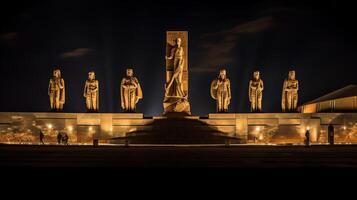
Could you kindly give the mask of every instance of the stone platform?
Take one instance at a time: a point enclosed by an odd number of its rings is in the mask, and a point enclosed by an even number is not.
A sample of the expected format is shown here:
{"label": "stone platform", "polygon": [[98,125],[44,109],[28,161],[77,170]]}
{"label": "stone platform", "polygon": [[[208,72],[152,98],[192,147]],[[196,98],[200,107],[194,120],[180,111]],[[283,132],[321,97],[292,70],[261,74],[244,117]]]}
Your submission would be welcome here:
{"label": "stone platform", "polygon": [[[135,138],[144,138],[148,135],[153,135],[156,140],[147,140],[151,142],[163,144],[166,142],[171,143],[216,143],[224,142],[223,137],[234,139],[240,143],[258,143],[265,144],[270,143],[274,144],[303,143],[306,128],[310,128],[312,143],[327,143],[327,126],[332,123],[335,128],[335,139],[336,143],[352,143],[357,142],[357,113],[314,113],[310,114],[296,113],[229,113],[225,114],[217,113],[212,113],[205,117],[193,116],[188,116],[175,118],[162,116],[146,117],[141,113],[66,113],[44,112],[0,112],[0,143],[38,143],[40,129],[45,133],[45,142],[50,144],[55,143],[58,132],[65,132],[69,135],[70,143],[81,144],[91,144],[94,138],[111,142],[113,138],[122,138],[126,137]],[[133,139],[132,142],[145,143],[143,140],[137,140]]]}

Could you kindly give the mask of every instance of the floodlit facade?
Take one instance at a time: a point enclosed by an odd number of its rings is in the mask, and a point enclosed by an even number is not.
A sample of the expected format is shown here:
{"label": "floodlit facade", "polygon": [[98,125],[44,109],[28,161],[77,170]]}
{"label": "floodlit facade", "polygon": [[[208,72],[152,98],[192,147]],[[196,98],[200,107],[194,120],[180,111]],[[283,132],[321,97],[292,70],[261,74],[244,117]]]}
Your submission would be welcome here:
{"label": "floodlit facade", "polygon": [[18,112],[0,112],[0,143],[33,144],[38,144],[41,130],[45,136],[44,140],[45,144],[57,144],[57,134],[63,132],[69,135],[69,144],[92,144],[94,139],[98,139],[100,143],[112,144],[117,142],[115,138],[123,138],[127,137],[135,139],[136,136],[155,134],[159,137],[157,141],[161,143],[169,142],[170,143],[181,142],[182,138],[190,139],[192,137],[195,141],[200,143],[205,140],[206,135],[213,135],[221,137],[227,137],[234,140],[238,143],[257,144],[303,144],[306,130],[309,129],[311,133],[311,144],[327,143],[328,126],[331,124],[335,127],[335,143],[353,143],[357,142],[357,113],[237,113],[215,113],[211,114],[207,117],[191,116],[176,118],[169,118],[164,116],[144,117],[142,113],[62,113],[46,112],[40,113]]}
{"label": "floodlit facade", "polygon": [[299,107],[299,111],[303,113],[312,113],[335,112],[357,112],[357,86],[355,85],[350,85],[345,87],[318,98]]}

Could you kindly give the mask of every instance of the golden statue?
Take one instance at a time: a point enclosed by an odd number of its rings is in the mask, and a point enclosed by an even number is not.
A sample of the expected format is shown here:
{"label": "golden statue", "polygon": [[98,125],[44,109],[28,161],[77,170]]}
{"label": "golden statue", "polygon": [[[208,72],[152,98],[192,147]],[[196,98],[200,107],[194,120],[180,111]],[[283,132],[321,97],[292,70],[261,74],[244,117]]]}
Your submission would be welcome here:
{"label": "golden statue", "polygon": [[86,100],[86,107],[87,111],[92,112],[97,112],[99,109],[99,84],[98,80],[95,79],[95,72],[92,71],[88,73],[88,80],[86,80],[84,90],[84,94],[83,94]]}
{"label": "golden statue", "polygon": [[176,47],[172,48],[169,56],[166,56],[166,59],[170,60],[174,60],[173,61],[174,72],[169,81],[166,85],[165,92],[165,96],[184,97],[186,96],[183,91],[182,77],[183,73],[184,59],[183,55],[184,53],[183,49],[181,45],[181,38],[177,38],[175,42],[176,42]]}
{"label": "golden statue", "polygon": [[[188,101],[188,84],[187,55],[185,55],[185,51],[187,51],[187,32],[173,32],[169,31],[167,34],[167,55],[165,56],[166,60],[166,73],[165,96],[163,105],[164,109],[164,114],[172,112],[178,112],[188,114],[190,114],[190,105]],[[172,40],[174,43],[170,44]]]}
{"label": "golden statue", "polygon": [[249,99],[251,106],[251,112],[261,112],[262,110],[262,98],[264,86],[263,82],[260,78],[260,72],[255,70],[253,79],[250,80],[249,85]]}
{"label": "golden statue", "polygon": [[216,100],[217,104],[217,112],[228,112],[228,107],[230,103],[231,95],[230,84],[230,80],[227,78],[225,69],[221,69],[220,72],[219,77],[216,79],[212,81],[211,85],[210,94],[211,92],[211,97]]}
{"label": "golden statue", "polygon": [[50,107],[52,111],[61,111],[65,102],[65,84],[64,79],[61,78],[61,71],[58,69],[57,69],[53,71],[53,77],[50,79],[48,89],[48,93],[50,101]]}
{"label": "golden statue", "polygon": [[142,90],[137,78],[133,76],[133,69],[127,69],[126,72],[126,77],[123,78],[121,82],[120,90],[121,98],[121,105],[122,109],[126,112],[135,112],[136,106],[139,100],[143,98]]}
{"label": "golden statue", "polygon": [[298,97],[298,93],[299,87],[298,80],[296,80],[295,75],[295,71],[289,71],[288,77],[289,78],[284,80],[282,94],[282,101],[281,103],[283,112],[295,112],[297,108]]}

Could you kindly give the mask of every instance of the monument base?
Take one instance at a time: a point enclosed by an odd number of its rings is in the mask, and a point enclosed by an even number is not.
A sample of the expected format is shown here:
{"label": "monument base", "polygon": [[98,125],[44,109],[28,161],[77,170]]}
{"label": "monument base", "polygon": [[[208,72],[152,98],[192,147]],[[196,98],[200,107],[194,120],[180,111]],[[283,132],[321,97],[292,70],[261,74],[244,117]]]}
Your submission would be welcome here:
{"label": "monument base", "polygon": [[182,117],[189,116],[191,115],[186,112],[167,112],[163,115],[169,117]]}
{"label": "monument base", "polygon": [[231,118],[235,118],[235,113],[210,113],[208,116],[209,119],[224,119],[229,118],[227,119]]}
{"label": "monument base", "polygon": [[188,115],[190,115],[191,114],[190,109],[190,105],[187,99],[188,98],[174,97],[165,97],[163,104],[164,110],[164,115],[168,114],[169,113],[184,113]]}
{"label": "monument base", "polygon": [[154,121],[150,125],[150,130],[144,130],[132,132],[127,134],[126,138],[130,143],[135,144],[226,144],[228,140],[230,143],[241,143],[240,139],[235,137],[231,137],[214,127],[200,120],[198,116],[187,116],[177,115],[181,113],[171,113],[170,112],[171,116],[160,118],[154,117]]}
{"label": "monument base", "polygon": [[164,113],[163,116],[159,116],[159,117],[154,116],[153,119],[157,119],[170,118],[178,118],[195,119],[199,119],[199,116],[193,116],[186,112],[166,112],[168,113]]}
{"label": "monument base", "polygon": [[74,113],[52,112],[0,112],[0,143],[29,144],[40,144],[40,130],[45,135],[44,144],[57,144],[57,134],[63,132],[69,135],[69,144],[93,144],[93,139],[97,139],[101,142],[116,143],[115,138],[129,139],[131,143],[156,144],[196,144],[219,144],[228,139],[234,141],[231,143],[280,144],[304,144],[306,129],[310,129],[311,144],[323,144],[328,142],[328,125],[334,125],[334,137],[335,143],[357,143],[357,113],[314,113],[310,114],[300,113],[212,113],[205,117],[193,116],[182,113],[168,113],[164,116],[144,117],[142,113]]}

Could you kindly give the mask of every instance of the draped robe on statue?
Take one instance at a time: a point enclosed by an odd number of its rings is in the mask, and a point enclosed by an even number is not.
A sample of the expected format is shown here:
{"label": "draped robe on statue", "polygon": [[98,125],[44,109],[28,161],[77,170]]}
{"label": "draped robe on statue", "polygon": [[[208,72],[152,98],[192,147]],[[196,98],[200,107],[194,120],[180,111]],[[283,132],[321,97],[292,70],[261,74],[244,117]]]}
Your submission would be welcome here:
{"label": "draped robe on statue", "polygon": [[[166,74],[165,95],[163,103],[164,110],[164,114],[173,113],[181,113],[190,115],[190,105],[188,101],[188,73],[187,68],[188,64],[187,59],[187,32],[175,32],[167,31],[167,53],[166,66]],[[177,39],[182,40],[182,45],[172,44],[173,41],[177,41]]]}
{"label": "draped robe on statue", "polygon": [[126,111],[131,112],[135,111],[137,102],[143,97],[142,90],[137,78],[133,77],[126,77],[122,79],[121,84],[120,90],[121,98],[121,105],[122,109]]}

